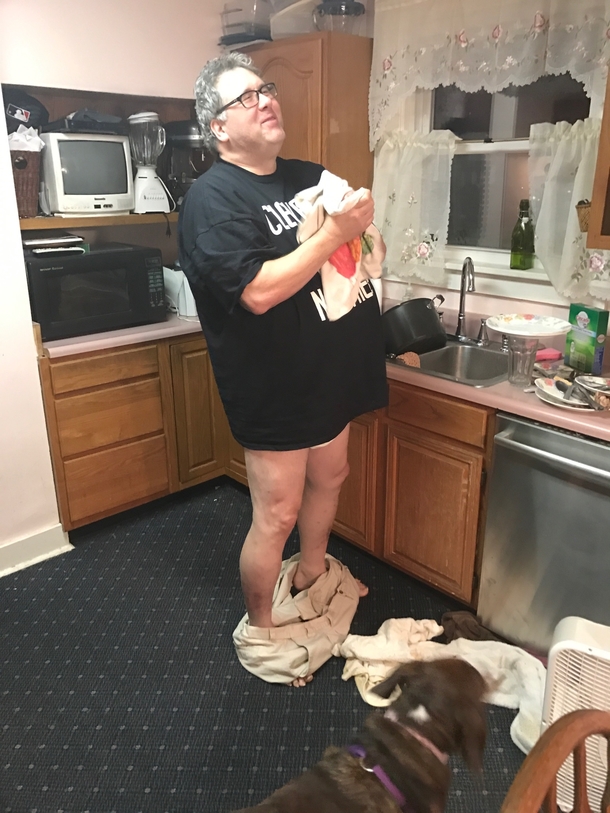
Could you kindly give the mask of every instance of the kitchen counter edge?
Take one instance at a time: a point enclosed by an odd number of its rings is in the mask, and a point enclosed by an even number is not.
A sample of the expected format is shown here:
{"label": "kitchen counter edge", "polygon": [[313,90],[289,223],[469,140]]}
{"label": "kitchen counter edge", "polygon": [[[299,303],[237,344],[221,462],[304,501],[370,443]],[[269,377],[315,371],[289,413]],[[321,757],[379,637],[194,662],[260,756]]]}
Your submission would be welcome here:
{"label": "kitchen counter edge", "polygon": [[554,407],[541,401],[534,392],[527,393],[505,381],[490,387],[478,388],[421,373],[416,369],[405,366],[404,369],[393,363],[387,363],[388,378],[406,383],[427,390],[491,408],[552,426],[578,433],[610,443],[610,411],[600,412]]}
{"label": "kitchen counter edge", "polygon": [[[546,404],[536,397],[535,393],[526,393],[505,381],[488,388],[476,388],[456,382],[427,375],[407,366],[403,368],[389,362],[386,366],[388,378],[427,390],[516,415],[528,419],[581,434],[610,443],[610,412],[571,411],[554,407]],[[170,314],[165,322],[43,343],[44,350],[51,360],[84,353],[91,353],[103,350],[201,332],[199,320]]]}
{"label": "kitchen counter edge", "polygon": [[152,341],[154,341],[201,332],[200,321],[195,317],[180,317],[175,314],[169,314],[165,321],[151,324],[66,339],[43,342],[45,353],[52,359],[56,359],[84,353],[88,353]]}

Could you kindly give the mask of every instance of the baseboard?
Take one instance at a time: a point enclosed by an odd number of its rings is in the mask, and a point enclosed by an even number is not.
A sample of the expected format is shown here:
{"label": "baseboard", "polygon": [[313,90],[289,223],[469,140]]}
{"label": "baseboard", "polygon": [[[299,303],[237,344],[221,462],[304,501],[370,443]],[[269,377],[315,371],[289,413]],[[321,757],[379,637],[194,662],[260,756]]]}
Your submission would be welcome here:
{"label": "baseboard", "polygon": [[69,551],[74,547],[69,543],[68,536],[59,523],[49,529],[15,541],[0,547],[0,577]]}

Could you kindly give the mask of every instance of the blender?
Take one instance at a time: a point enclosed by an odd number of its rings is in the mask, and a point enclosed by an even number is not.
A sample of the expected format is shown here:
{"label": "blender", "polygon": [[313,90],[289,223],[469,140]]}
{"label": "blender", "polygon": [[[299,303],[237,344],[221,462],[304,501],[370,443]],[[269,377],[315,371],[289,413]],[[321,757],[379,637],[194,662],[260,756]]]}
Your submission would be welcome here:
{"label": "blender", "polygon": [[204,148],[202,135],[198,123],[193,120],[182,120],[165,123],[164,127],[166,132],[166,145],[158,161],[157,167],[159,176],[164,182],[178,209],[181,207],[184,197],[197,178],[205,172],[214,162],[214,156]]}
{"label": "blender", "polygon": [[166,188],[156,172],[156,166],[157,160],[165,145],[165,131],[156,112],[144,112],[128,116],[130,146],[136,169],[134,183],[135,213],[148,213],[155,212],[166,213],[171,211],[170,202]]}

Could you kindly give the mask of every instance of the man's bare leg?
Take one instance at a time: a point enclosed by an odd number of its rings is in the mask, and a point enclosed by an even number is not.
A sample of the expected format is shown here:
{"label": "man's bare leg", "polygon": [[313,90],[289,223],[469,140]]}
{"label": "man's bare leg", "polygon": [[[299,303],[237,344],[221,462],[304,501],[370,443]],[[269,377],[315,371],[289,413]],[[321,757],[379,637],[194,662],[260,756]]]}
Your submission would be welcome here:
{"label": "man's bare leg", "polygon": [[303,494],[297,521],[299,533],[301,557],[293,582],[296,589],[306,589],[326,570],[325,558],[329,536],[336,513],[341,487],[349,471],[347,459],[347,445],[349,437],[349,425],[333,441],[320,447],[309,449]]}
{"label": "man's bare leg", "polygon": [[[294,580],[297,588],[303,589],[311,584],[326,570],[325,558],[328,539],[335,515],[341,486],[349,470],[347,460],[348,426],[344,431],[330,443],[322,447],[291,452],[265,452],[246,450],[246,464],[253,508],[253,521],[243,546],[240,559],[240,568],[242,587],[250,624],[259,627],[272,627],[272,597],[279,575],[285,543],[298,518],[301,547],[301,561]],[[312,675],[292,681],[294,687],[302,687],[311,681]],[[360,596],[365,596],[369,589],[360,583]]]}
{"label": "man's bare leg", "polygon": [[295,524],[302,500],[309,449],[287,452],[245,450],[246,465],[253,510],[252,523],[241,551],[240,562],[241,583],[250,624],[259,627],[272,627],[272,602],[274,589],[279,575],[285,543]]}
{"label": "man's bare leg", "polygon": [[[349,471],[347,456],[349,433],[349,425],[330,443],[309,450],[303,495],[297,521],[299,532],[301,556],[293,582],[296,589],[306,589],[326,570],[325,558],[329,537],[336,514],[341,487]],[[359,582],[359,590],[361,597],[368,593],[368,589]]]}

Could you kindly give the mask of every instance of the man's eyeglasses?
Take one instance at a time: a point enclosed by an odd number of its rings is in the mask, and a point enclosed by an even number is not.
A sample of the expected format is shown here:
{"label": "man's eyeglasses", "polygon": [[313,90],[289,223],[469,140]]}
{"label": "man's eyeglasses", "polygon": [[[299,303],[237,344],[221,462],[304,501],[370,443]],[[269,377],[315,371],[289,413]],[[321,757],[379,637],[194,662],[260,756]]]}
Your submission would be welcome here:
{"label": "man's eyeglasses", "polygon": [[278,93],[275,83],[271,82],[262,85],[258,90],[247,90],[234,99],[223,106],[216,112],[216,117],[233,105],[239,103],[245,108],[253,108],[259,104],[259,99],[261,94],[269,98],[273,98],[277,97]]}

